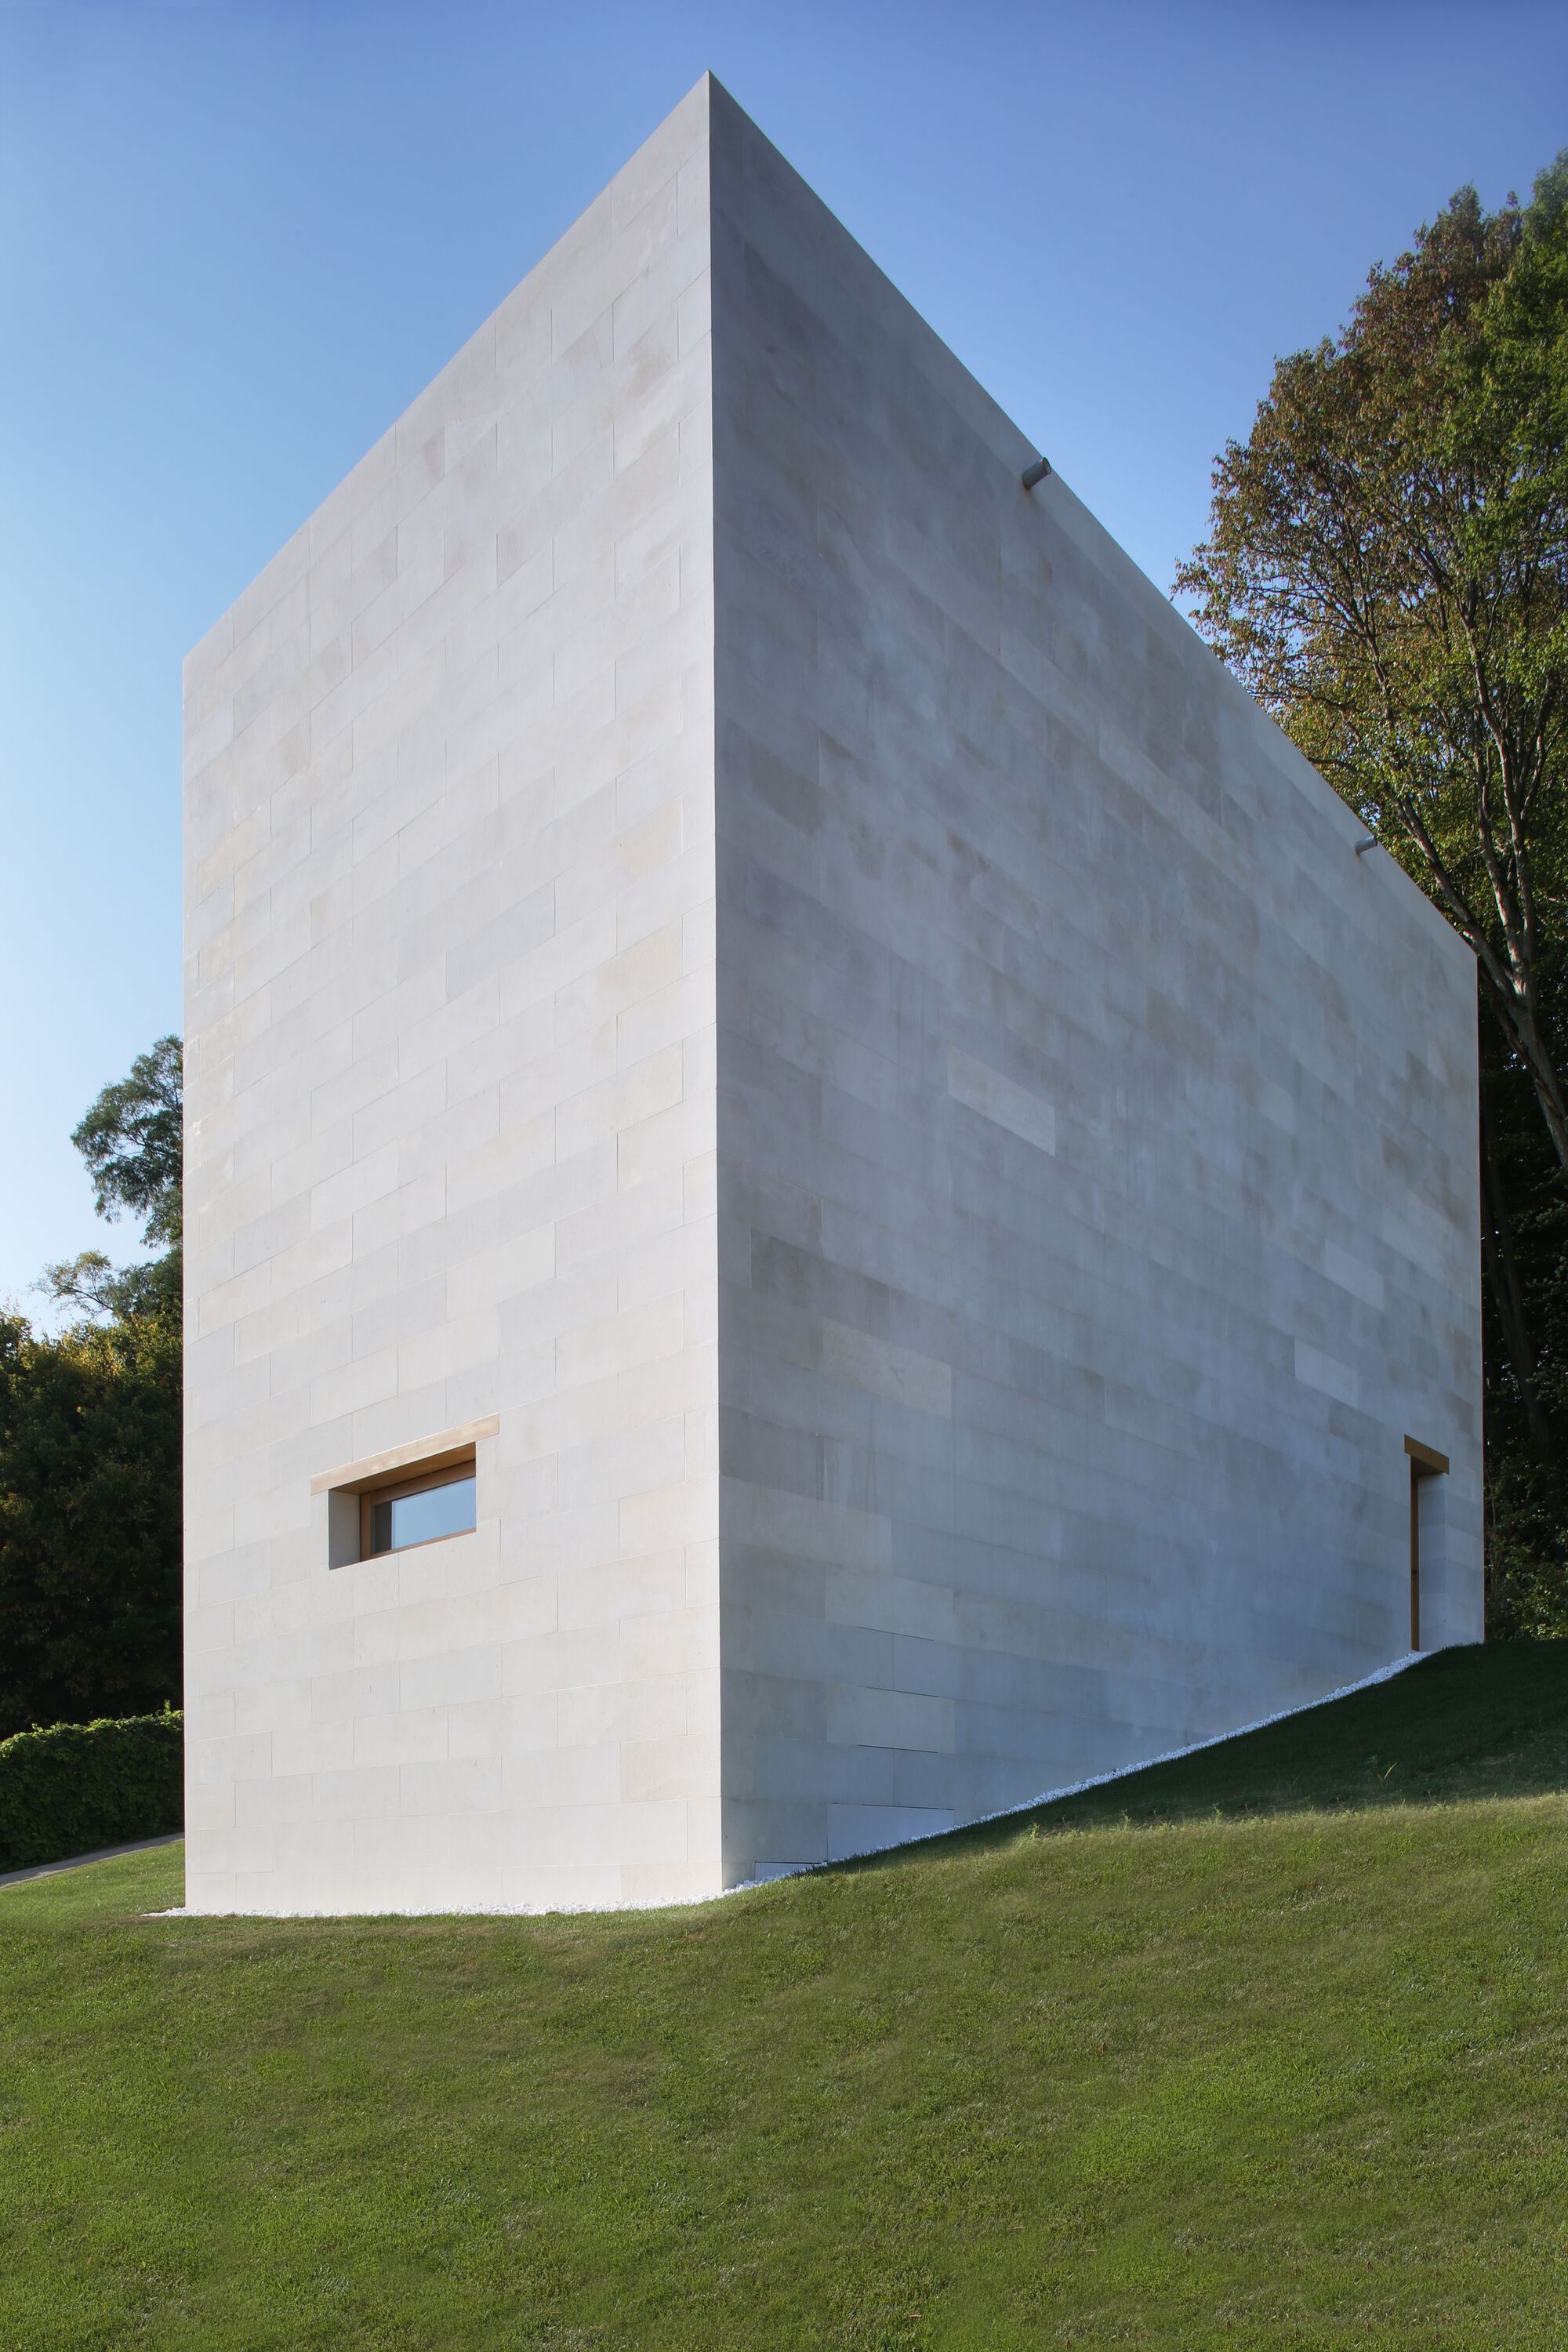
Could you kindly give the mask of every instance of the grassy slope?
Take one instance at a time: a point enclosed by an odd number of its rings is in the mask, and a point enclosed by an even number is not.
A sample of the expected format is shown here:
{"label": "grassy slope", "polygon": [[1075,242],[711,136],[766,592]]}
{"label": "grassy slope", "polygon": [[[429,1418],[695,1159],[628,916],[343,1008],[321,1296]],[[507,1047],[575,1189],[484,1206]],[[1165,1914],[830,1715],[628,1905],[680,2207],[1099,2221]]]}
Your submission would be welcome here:
{"label": "grassy slope", "polygon": [[1558,2347],[1568,2335],[1568,1645],[1449,1654],[1361,1699],[1016,1823],[680,1913],[577,1920],[277,1923],[144,1920],[139,1911],[179,1900],[178,1848],[0,1891],[0,2347],[491,2347],[1231,2346]]}

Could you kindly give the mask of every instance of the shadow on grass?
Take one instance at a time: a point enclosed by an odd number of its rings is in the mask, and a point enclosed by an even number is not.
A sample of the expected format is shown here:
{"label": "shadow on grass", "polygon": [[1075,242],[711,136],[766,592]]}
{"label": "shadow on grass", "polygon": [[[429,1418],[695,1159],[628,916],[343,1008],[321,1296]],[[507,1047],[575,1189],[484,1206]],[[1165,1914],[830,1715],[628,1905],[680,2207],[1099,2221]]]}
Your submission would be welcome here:
{"label": "shadow on grass", "polygon": [[942,1838],[836,1865],[847,1872],[876,1868],[919,1854],[952,1853],[1008,1843],[1035,1827],[1039,1833],[1113,1825],[1146,1827],[1197,1819],[1231,1820],[1311,1810],[1353,1809],[1537,1795],[1568,1790],[1568,1642],[1520,1641],[1444,1650],[1390,1681],[1181,1759],[1146,1768],[1098,1789],[954,1832]]}

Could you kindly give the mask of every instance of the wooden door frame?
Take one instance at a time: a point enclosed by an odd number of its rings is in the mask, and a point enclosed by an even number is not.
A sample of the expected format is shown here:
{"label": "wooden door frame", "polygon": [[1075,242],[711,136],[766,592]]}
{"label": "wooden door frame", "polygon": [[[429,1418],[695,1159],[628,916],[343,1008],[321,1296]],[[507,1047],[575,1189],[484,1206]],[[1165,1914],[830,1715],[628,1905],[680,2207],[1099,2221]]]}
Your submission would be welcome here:
{"label": "wooden door frame", "polygon": [[1450,1465],[1447,1455],[1406,1435],[1404,1448],[1409,1459],[1410,1498],[1409,1546],[1410,1570],[1410,1648],[1413,1653],[1420,1649],[1420,1586],[1419,1488],[1426,1478],[1447,1474]]}

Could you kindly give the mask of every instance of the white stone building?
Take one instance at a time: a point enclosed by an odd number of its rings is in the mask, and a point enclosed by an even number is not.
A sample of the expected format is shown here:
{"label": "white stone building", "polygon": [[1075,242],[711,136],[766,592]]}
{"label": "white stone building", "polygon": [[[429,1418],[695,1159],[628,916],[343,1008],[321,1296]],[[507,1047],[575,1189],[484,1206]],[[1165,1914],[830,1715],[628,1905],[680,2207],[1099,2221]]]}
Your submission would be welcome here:
{"label": "white stone building", "polygon": [[1416,1499],[1421,1643],[1480,1636],[1480,1447],[1474,970],[1468,950],[1336,798],[1056,478],[1022,487],[1036,453],[717,85],[705,79],[242,596],[187,663],[188,1901],[195,1909],[355,1911],[664,1901],[933,1831],[1328,1691],[1409,1646]]}

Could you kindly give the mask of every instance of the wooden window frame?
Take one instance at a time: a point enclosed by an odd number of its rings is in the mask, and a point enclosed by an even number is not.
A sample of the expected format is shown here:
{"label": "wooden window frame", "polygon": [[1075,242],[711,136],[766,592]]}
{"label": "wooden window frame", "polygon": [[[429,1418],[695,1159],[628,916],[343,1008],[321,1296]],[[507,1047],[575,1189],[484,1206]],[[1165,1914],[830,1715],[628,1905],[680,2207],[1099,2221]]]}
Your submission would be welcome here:
{"label": "wooden window frame", "polygon": [[[378,1501],[470,1475],[477,1479],[479,1455],[486,1441],[496,1438],[500,1426],[499,1416],[488,1415],[310,1476],[311,1496],[324,1496],[327,1508],[327,1568],[331,1570],[395,1556],[392,1553],[370,1554],[367,1497]],[[456,1530],[453,1535],[421,1538],[419,1543],[396,1547],[399,1552],[425,1548],[428,1543],[451,1541],[471,1530]]]}
{"label": "wooden window frame", "polygon": [[385,1559],[436,1543],[446,1542],[473,1532],[472,1528],[455,1529],[407,1544],[391,1545],[379,1553],[372,1549],[373,1515],[374,1507],[461,1482],[477,1482],[477,1454],[470,1445],[464,1454],[422,1464],[417,1470],[362,1486],[359,1490],[360,1519],[360,1561]]}

